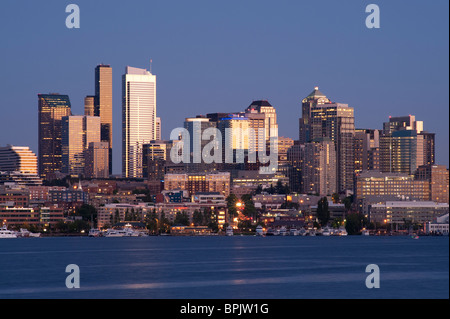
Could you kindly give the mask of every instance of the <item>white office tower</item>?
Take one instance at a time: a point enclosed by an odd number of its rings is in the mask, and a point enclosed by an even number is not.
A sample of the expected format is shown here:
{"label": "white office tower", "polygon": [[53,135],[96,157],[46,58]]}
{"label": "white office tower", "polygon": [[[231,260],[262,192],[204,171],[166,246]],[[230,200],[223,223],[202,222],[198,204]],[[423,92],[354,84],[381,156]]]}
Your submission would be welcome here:
{"label": "white office tower", "polygon": [[122,173],[124,178],[140,178],[143,176],[142,167],[142,153],[143,145],[157,139],[156,102],[156,76],[152,74],[147,70],[126,66],[126,72],[123,76],[122,81],[123,88],[122,93],[122,131],[123,137],[122,144]]}

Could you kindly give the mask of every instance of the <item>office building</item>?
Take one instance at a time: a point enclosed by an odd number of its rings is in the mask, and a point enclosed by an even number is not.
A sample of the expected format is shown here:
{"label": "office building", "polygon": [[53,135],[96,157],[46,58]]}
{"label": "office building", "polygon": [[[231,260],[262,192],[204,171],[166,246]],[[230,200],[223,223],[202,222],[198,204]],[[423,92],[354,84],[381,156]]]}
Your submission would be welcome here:
{"label": "office building", "polygon": [[86,96],[84,100],[84,115],[87,116],[95,116],[95,96]]}
{"label": "office building", "polygon": [[321,92],[320,92],[318,87],[316,86],[313,91],[307,97],[302,100],[302,111],[301,109],[302,116],[299,120],[299,143],[304,144],[311,141],[310,131],[310,127],[311,109],[320,105],[332,102]]}
{"label": "office building", "polygon": [[426,181],[428,185],[429,192],[429,196],[428,200],[441,203],[449,203],[449,170],[443,165],[425,165],[418,167],[415,173],[415,180]]}
{"label": "office building", "polygon": [[329,139],[334,142],[336,152],[337,174],[337,182],[338,192],[353,191],[354,187],[354,140],[355,136],[354,115],[354,109],[346,104],[336,103],[326,103],[311,108],[309,122],[309,133],[311,141],[318,140],[325,138]]}
{"label": "office building", "polygon": [[257,100],[252,102],[250,106],[248,106],[244,113],[252,113],[256,112],[260,114],[265,114],[265,124],[264,122],[265,130],[265,138],[268,142],[272,138],[278,138],[278,128],[276,110],[267,100]]}
{"label": "office building", "polygon": [[110,175],[112,172],[112,163],[113,127],[113,123],[112,82],[112,69],[110,65],[100,64],[95,69],[95,90],[94,115],[100,117],[101,121],[101,141],[109,143],[109,163]]}
{"label": "office building", "polygon": [[354,147],[354,151],[355,173],[357,174],[363,171],[372,170],[379,170],[379,130],[373,129],[356,129],[355,132]]}
{"label": "office building", "polygon": [[164,181],[164,190],[187,190],[190,196],[198,193],[213,192],[217,192],[227,197],[230,193],[230,172],[223,172],[219,173],[199,173],[177,174],[165,174]]}
{"label": "office building", "polygon": [[385,135],[380,138],[380,170],[384,172],[413,174],[417,168],[417,132],[414,130],[400,130],[398,131],[394,131],[388,135]]}
{"label": "office building", "polygon": [[83,176],[85,172],[86,153],[90,143],[95,142],[100,142],[100,127],[101,129],[100,117],[96,116],[67,116],[62,118],[62,172],[65,174]]}
{"label": "office building", "polygon": [[0,147],[0,171],[15,172],[33,174],[38,175],[38,170],[37,157],[28,147],[24,146],[16,146],[8,145],[5,147]]}
{"label": "office building", "polygon": [[156,124],[156,76],[146,70],[127,66],[126,71],[122,78],[123,89],[122,94],[123,99],[122,110],[122,135],[123,139],[122,154],[122,171],[123,177],[130,178],[141,178],[143,175],[142,167],[143,145],[148,143],[153,140],[156,140],[157,135]]}
{"label": "office building", "polygon": [[388,201],[380,204],[373,204],[370,209],[369,216],[370,221],[382,224],[401,225],[408,223],[412,224],[415,223],[423,225],[443,215],[448,214],[449,210],[449,203],[437,203],[430,201]]}
{"label": "office building", "polygon": [[334,143],[329,140],[319,140],[321,141],[306,143],[302,149],[302,164],[301,168],[302,180],[302,192],[306,194],[318,194],[322,196],[332,195],[332,194],[337,192],[337,176],[336,153]]}
{"label": "office building", "polygon": [[90,178],[109,178],[109,144],[106,142],[96,142],[90,142],[86,151],[85,164],[85,177]]}
{"label": "office building", "polygon": [[156,140],[162,140],[161,125],[161,119],[160,117],[156,117]]}
{"label": "office building", "polygon": [[71,105],[68,95],[52,94],[38,94],[38,125],[39,129],[38,134],[39,147],[38,156],[38,161],[39,175],[45,179],[48,175],[56,172],[60,172],[62,168],[62,152],[61,148],[62,144],[62,126],[61,122],[63,117],[71,115]]}

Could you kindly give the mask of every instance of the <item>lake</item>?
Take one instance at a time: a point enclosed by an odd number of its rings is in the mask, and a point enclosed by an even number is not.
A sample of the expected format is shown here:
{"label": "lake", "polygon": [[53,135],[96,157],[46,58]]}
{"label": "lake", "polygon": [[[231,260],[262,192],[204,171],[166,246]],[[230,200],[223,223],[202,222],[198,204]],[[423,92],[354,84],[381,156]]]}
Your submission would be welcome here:
{"label": "lake", "polygon": [[[289,236],[285,237],[223,236],[188,237],[156,236],[121,238],[62,237],[0,239],[0,299],[33,299],[37,298],[54,299],[104,298],[139,299],[281,299],[353,298],[372,299],[449,298],[449,237],[422,237],[416,240],[406,236],[379,236],[313,237]],[[365,271],[368,264],[377,264],[380,270],[380,288],[367,289],[365,281],[368,275]],[[80,272],[80,288],[66,288],[66,267],[69,263],[78,265]]]}

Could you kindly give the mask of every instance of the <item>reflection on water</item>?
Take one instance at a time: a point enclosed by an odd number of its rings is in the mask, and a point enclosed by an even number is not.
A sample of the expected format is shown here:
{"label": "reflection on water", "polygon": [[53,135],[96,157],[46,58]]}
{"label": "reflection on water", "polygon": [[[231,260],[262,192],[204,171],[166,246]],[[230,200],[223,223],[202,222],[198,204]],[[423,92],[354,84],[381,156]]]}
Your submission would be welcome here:
{"label": "reflection on water", "polygon": [[[449,261],[448,248],[448,238],[432,237],[410,240],[406,238],[352,237],[342,238],[315,238],[289,237],[279,238],[231,237],[183,237],[163,238],[157,237],[135,238],[60,238],[20,239],[0,242],[0,298],[194,298],[402,298],[448,298]],[[367,289],[365,285],[365,266],[376,263],[381,270],[381,289]],[[65,287],[65,266],[73,263],[80,267],[81,289],[69,289]]]}

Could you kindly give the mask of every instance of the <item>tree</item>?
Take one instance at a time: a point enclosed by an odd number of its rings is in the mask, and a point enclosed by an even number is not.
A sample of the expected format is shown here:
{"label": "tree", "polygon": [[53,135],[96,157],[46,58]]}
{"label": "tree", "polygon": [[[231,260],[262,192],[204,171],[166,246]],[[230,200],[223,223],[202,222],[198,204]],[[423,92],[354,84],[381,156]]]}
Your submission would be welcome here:
{"label": "tree", "polygon": [[196,210],[195,210],[193,214],[193,221],[194,225],[198,226],[203,225],[203,215],[200,211]]}
{"label": "tree", "polygon": [[339,203],[340,199],[339,194],[337,193],[333,193],[332,196],[332,200],[334,204]]}
{"label": "tree", "polygon": [[243,200],[244,204],[243,214],[246,216],[256,218],[256,209],[253,202],[252,197],[250,194],[245,194],[240,198]]}
{"label": "tree", "polygon": [[347,215],[346,220],[345,226],[346,230],[349,235],[355,235],[360,233],[363,227],[364,220],[364,216],[361,213],[355,212]]}
{"label": "tree", "polygon": [[345,206],[345,208],[347,212],[350,211],[351,207],[353,203],[353,196],[352,195],[345,197],[343,200],[343,202]]}
{"label": "tree", "polygon": [[330,213],[328,207],[328,201],[326,197],[324,197],[319,200],[317,208],[317,217],[321,226],[325,226],[328,222],[330,218]]}
{"label": "tree", "polygon": [[76,210],[76,215],[81,216],[84,221],[90,221],[92,217],[95,221],[97,217],[97,211],[95,207],[91,205],[87,204],[83,204],[78,208]]}
{"label": "tree", "polygon": [[236,204],[238,201],[238,199],[236,195],[232,193],[227,197],[227,208],[229,216],[231,220],[237,216],[238,215],[237,211]]}
{"label": "tree", "polygon": [[174,224],[178,224],[186,226],[190,225],[189,224],[189,218],[186,212],[177,212],[174,222]]}

